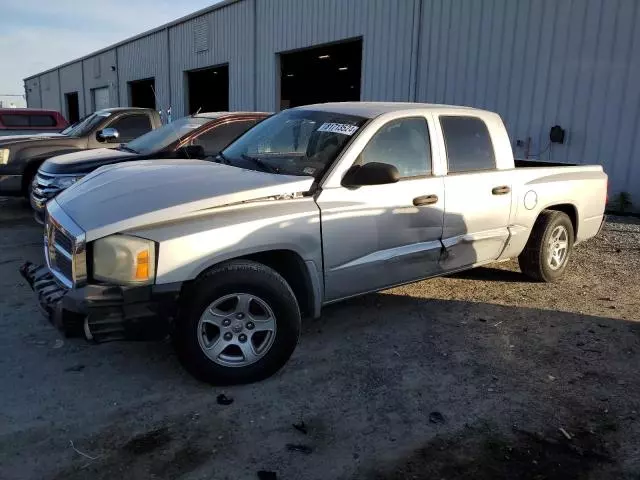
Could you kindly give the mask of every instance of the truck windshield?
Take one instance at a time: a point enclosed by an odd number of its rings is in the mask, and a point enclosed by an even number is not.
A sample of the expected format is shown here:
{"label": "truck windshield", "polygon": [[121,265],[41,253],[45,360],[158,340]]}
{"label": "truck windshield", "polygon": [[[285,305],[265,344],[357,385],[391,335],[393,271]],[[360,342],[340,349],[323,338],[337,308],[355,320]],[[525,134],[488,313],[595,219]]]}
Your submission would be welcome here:
{"label": "truck windshield", "polygon": [[73,137],[80,137],[85,135],[89,133],[92,129],[106,118],[112,114],[109,112],[98,111],[87,116],[83,119],[78,122],[74,125],[65,129],[62,133],[68,136]]}
{"label": "truck windshield", "polygon": [[138,153],[147,154],[157,152],[165,148],[175,141],[180,140],[185,136],[190,133],[213,120],[212,118],[202,117],[184,117],[173,122],[151,131],[139,137],[125,145],[126,149],[134,151]]}
{"label": "truck windshield", "polygon": [[284,111],[263,121],[247,132],[226,148],[219,156],[218,161],[244,168],[281,174],[320,177],[335,160],[349,141],[368,120],[361,117],[330,112],[294,109]]}

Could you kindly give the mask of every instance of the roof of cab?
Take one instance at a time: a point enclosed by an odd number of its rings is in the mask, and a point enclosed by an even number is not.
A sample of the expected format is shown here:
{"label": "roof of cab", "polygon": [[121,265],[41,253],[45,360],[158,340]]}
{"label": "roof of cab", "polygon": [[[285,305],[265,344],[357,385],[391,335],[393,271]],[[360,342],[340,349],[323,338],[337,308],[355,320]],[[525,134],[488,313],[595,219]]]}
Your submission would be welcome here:
{"label": "roof of cab", "polygon": [[198,118],[208,118],[213,119],[226,117],[247,116],[254,116],[265,117],[273,114],[266,112],[242,111],[232,111],[234,112],[226,111],[220,111],[218,112],[206,112],[198,113],[191,116]]}
{"label": "roof of cab", "polygon": [[407,102],[336,102],[332,103],[315,104],[298,107],[295,109],[308,110],[324,111],[358,116],[368,118],[374,118],[386,113],[428,109],[433,110],[441,110],[471,111],[478,112],[483,111],[471,107]]}
{"label": "roof of cab", "polygon": [[0,113],[6,114],[10,113],[19,115],[24,114],[47,113],[54,114],[59,114],[59,112],[55,110],[50,109],[32,108],[0,108]]}
{"label": "roof of cab", "polygon": [[152,108],[134,107],[109,107],[111,108],[107,108],[96,111],[95,113],[106,112],[111,112],[111,113],[123,111],[139,110],[140,111],[154,111],[154,109]]}

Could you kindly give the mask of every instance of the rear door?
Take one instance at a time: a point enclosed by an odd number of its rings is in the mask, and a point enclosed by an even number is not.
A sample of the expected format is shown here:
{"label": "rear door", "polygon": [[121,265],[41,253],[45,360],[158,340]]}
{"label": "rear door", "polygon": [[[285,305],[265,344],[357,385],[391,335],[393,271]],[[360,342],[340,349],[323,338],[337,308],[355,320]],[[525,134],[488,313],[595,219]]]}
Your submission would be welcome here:
{"label": "rear door", "polygon": [[511,206],[512,172],[497,169],[496,154],[487,124],[480,118],[468,115],[439,115],[439,121],[443,137],[447,161],[447,174],[444,180],[446,194],[443,236],[442,240],[445,248],[441,264],[446,271],[497,259],[504,247],[509,235],[508,226]]}
{"label": "rear door", "polygon": [[444,191],[443,178],[432,175],[432,151],[427,119],[421,116],[391,120],[379,128],[357,157],[354,164],[380,162],[396,165],[401,175],[401,180],[392,184],[349,187],[340,186],[323,189],[316,200],[321,212],[325,279],[325,300],[330,301],[427,277],[437,271],[441,247],[440,240],[442,232]]}

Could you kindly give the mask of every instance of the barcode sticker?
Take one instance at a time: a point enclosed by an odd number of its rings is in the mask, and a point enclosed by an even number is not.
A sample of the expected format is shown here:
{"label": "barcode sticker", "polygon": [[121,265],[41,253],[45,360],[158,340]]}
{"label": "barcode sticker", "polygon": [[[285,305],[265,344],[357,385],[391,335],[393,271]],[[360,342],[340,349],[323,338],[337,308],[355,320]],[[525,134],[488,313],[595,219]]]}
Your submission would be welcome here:
{"label": "barcode sticker", "polygon": [[319,127],[317,131],[322,132],[326,132],[337,133],[345,135],[351,136],[357,131],[359,127],[352,125],[348,124],[332,123],[325,123]]}

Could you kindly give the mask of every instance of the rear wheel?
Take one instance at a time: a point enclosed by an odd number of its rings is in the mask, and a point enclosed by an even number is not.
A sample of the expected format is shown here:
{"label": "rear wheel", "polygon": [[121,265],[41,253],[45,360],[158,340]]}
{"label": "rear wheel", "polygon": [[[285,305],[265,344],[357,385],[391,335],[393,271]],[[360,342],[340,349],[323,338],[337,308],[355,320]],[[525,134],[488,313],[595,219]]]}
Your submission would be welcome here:
{"label": "rear wheel", "polygon": [[570,219],[565,213],[557,211],[543,211],[537,219],[525,248],[518,258],[520,267],[523,273],[537,281],[552,282],[559,280],[562,276],[567,266],[572,252],[574,240],[574,232],[573,225]]}
{"label": "rear wheel", "polygon": [[281,368],[293,353],[299,337],[301,318],[296,298],[286,281],[274,270],[259,263],[241,260],[227,263],[215,268],[196,282],[186,301],[175,332],[175,343],[180,360],[189,371],[201,380],[218,385],[254,382],[269,377]]}

